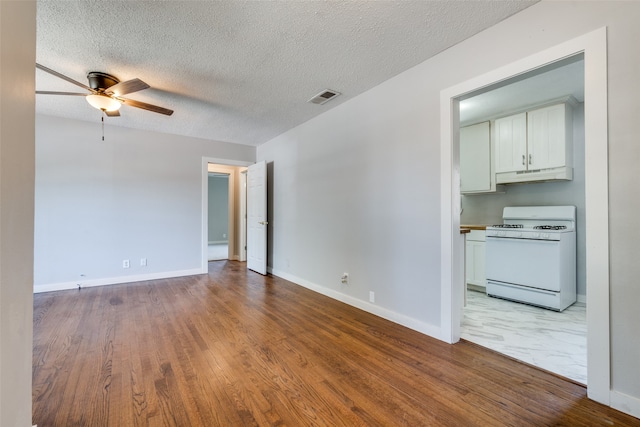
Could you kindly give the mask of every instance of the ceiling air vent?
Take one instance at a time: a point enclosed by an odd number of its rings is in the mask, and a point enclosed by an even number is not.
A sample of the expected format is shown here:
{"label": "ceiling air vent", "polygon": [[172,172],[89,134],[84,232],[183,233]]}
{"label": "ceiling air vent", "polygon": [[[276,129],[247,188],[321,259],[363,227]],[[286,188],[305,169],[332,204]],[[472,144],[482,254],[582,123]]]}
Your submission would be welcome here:
{"label": "ceiling air vent", "polygon": [[315,96],[311,98],[308,102],[310,102],[316,104],[323,104],[341,94],[339,92],[327,89],[326,89],[321,92]]}

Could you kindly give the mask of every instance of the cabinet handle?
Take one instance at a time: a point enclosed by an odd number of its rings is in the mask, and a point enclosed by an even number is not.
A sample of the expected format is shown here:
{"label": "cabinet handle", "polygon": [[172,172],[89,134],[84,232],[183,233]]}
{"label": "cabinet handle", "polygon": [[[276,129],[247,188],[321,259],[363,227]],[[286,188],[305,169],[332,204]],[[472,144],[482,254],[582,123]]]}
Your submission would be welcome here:
{"label": "cabinet handle", "polygon": [[532,163],[532,156],[533,155],[529,154],[529,165],[533,164]]}
{"label": "cabinet handle", "polygon": [[522,165],[525,165],[525,155],[522,155]]}

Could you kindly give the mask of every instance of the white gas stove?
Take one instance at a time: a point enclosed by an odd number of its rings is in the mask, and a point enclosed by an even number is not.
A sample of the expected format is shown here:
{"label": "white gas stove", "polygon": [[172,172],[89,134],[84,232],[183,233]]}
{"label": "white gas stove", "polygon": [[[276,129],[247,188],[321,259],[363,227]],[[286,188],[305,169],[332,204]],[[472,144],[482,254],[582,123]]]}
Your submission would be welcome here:
{"label": "white gas stove", "polygon": [[487,294],[493,296],[540,306],[561,311],[576,301],[576,245],[575,228],[576,210],[574,206],[534,206],[532,207],[505,207],[503,211],[503,224],[487,227],[486,232],[486,258]]}

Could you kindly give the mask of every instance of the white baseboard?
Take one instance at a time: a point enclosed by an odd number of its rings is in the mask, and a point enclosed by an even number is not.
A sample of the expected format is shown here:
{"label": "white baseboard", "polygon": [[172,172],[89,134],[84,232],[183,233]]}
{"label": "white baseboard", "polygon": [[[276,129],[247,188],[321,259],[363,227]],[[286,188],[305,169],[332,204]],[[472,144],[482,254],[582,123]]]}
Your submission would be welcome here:
{"label": "white baseboard", "polygon": [[442,340],[441,328],[420,321],[357,298],[350,296],[329,288],[308,281],[282,271],[276,270],[268,267],[268,272],[274,275],[311,290],[331,298],[342,302],[372,314],[437,339]]}
{"label": "white baseboard", "polygon": [[614,390],[610,391],[610,406],[615,409],[640,419],[640,399]]}
{"label": "white baseboard", "polygon": [[115,277],[87,280],[68,282],[63,282],[50,284],[34,285],[34,293],[38,293],[74,289],[78,289],[79,284],[82,288],[89,287],[136,282],[151,280],[162,279],[203,274],[200,268],[195,269],[176,271],[162,272],[147,274],[136,275]]}
{"label": "white baseboard", "polygon": [[219,244],[227,244],[230,242],[227,240],[219,240],[217,241],[208,241],[208,245]]}

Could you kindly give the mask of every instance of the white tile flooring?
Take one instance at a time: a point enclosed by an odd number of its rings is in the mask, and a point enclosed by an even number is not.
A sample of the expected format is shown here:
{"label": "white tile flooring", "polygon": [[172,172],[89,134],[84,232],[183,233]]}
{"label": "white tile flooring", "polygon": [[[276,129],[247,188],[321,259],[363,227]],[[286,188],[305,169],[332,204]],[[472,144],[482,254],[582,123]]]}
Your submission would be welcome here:
{"label": "white tile flooring", "polygon": [[462,338],[520,360],[566,377],[583,384],[587,383],[586,366],[586,308],[584,304],[576,303],[560,313],[536,307],[490,297],[483,293],[469,290],[467,294],[467,305],[464,310],[464,316],[461,331]]}
{"label": "white tile flooring", "polygon": [[228,259],[228,244],[224,243],[225,244],[208,244],[208,261],[220,260],[224,260]]}

